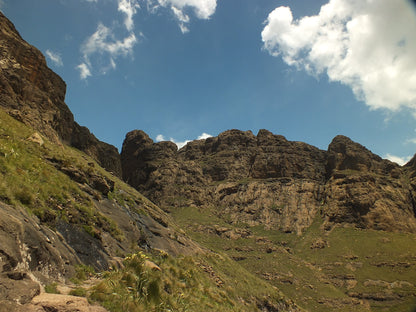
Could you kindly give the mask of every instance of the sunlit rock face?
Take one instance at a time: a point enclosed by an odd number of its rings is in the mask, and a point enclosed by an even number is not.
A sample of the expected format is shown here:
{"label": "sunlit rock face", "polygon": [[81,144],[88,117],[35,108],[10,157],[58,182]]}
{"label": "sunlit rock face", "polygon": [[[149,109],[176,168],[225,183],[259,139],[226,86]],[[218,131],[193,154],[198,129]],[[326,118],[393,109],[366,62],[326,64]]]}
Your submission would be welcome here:
{"label": "sunlit rock face", "polygon": [[325,152],[303,142],[291,142],[266,130],[260,130],[256,137],[251,131],[229,130],[216,137],[191,142],[178,151],[172,142],[154,143],[144,132],[136,130],[128,133],[123,145],[122,156],[124,179],[167,211],[184,206],[215,207],[218,214],[225,217],[233,223],[246,223],[250,225],[262,225],[288,232],[300,233],[309,226],[318,215],[325,219],[327,226],[340,223],[349,223],[359,227],[396,231],[415,231],[416,227],[411,188],[405,177],[409,172],[396,164],[382,159],[361,145],[343,136],[336,136]]}

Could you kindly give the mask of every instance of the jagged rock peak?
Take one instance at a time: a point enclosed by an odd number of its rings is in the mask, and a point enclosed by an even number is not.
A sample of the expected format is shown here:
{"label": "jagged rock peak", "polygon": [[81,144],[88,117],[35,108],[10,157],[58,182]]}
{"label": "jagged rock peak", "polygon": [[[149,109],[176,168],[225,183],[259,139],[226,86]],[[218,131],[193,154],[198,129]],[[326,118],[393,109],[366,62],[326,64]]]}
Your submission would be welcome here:
{"label": "jagged rock peak", "polygon": [[[233,129],[224,132],[215,137],[190,142],[184,147],[178,151],[172,142],[163,142],[155,143],[142,131],[135,130],[127,134],[123,144],[122,159],[124,178],[136,187],[151,181],[146,178],[154,179],[150,172],[162,170],[161,168],[172,166],[177,169],[170,168],[170,174],[179,174],[178,168],[186,166],[198,169],[206,177],[216,181],[227,179],[237,180],[249,177],[258,179],[269,178],[294,177],[318,180],[323,180],[325,176],[325,152],[305,143],[299,142],[289,142],[282,136],[273,134],[266,130],[260,130],[256,137],[251,131],[244,131]],[[137,179],[137,175],[142,175],[143,179]],[[170,166],[165,162],[170,161]]]}
{"label": "jagged rock peak", "polygon": [[350,139],[350,138],[343,135],[337,135],[328,146],[328,152],[340,153],[345,154],[352,154],[350,155],[359,154],[365,154],[377,161],[381,161],[382,159],[378,156],[372,153],[372,152],[362,145]]}
{"label": "jagged rock peak", "polygon": [[410,161],[407,162],[404,166],[404,167],[408,168],[412,168],[416,170],[416,154],[415,154]]}
{"label": "jagged rock peak", "polygon": [[[302,142],[287,141],[285,137],[261,129],[256,137],[252,132],[233,129],[224,132],[215,137],[190,142],[183,148],[178,151],[172,142],[154,143],[142,130],[129,133],[123,146],[122,158],[124,177],[129,183],[167,211],[172,207],[195,206],[203,208],[209,206],[220,207],[238,221],[275,227],[283,230],[300,232],[310,225],[318,211],[331,223],[350,223],[361,227],[393,231],[416,231],[416,223],[412,210],[412,200],[416,195],[411,195],[408,188],[402,185],[403,170],[396,164],[382,159],[361,145],[344,136],[336,136],[328,147],[328,152]],[[266,207],[282,207],[273,212]]]}
{"label": "jagged rock peak", "polygon": [[362,145],[353,141],[348,137],[341,135],[337,135],[328,146],[328,164],[327,166],[328,174],[331,174],[335,170],[350,170],[380,172],[388,173],[400,166],[387,160],[384,160],[379,156],[373,153]]}
{"label": "jagged rock peak", "polygon": [[170,141],[164,141],[155,143],[144,131],[140,130],[134,130],[127,133],[122,147],[122,155],[127,156],[132,150],[136,157],[139,152],[147,151],[145,153],[152,153],[146,158],[153,157],[158,158],[162,155],[169,156],[177,152],[178,149],[176,144]]}
{"label": "jagged rock peak", "polygon": [[150,144],[154,143],[153,141],[144,131],[140,130],[135,130],[128,132],[126,135],[124,143],[128,144],[130,143],[134,143],[138,145],[141,144]]}
{"label": "jagged rock peak", "polygon": [[221,146],[226,146],[233,147],[237,146],[241,148],[241,147],[245,147],[256,146],[256,138],[250,130],[246,131],[236,130],[238,129],[231,129],[233,130],[228,130],[219,134],[218,137],[218,145]]}
{"label": "jagged rock peak", "polygon": [[286,138],[284,136],[280,135],[276,135],[269,131],[264,129],[259,130],[259,131],[257,135],[257,139],[258,145],[286,145],[288,142]]}

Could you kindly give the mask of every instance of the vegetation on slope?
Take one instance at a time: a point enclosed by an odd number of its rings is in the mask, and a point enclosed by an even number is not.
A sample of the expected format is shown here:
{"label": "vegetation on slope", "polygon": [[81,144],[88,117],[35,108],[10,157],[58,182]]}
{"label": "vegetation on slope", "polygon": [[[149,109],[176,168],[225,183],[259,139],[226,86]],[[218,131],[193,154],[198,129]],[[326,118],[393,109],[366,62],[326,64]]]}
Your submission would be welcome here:
{"label": "vegetation on slope", "polygon": [[104,280],[95,287],[90,295],[91,299],[99,302],[111,311],[243,311],[253,311],[266,309],[266,311],[298,311],[292,302],[285,300],[280,292],[274,287],[250,274],[227,257],[216,254],[181,257],[174,258],[162,252],[158,252],[148,255],[141,252],[127,257],[123,262],[124,268],[104,274]]}
{"label": "vegetation on slope", "polygon": [[330,231],[324,230],[321,218],[317,217],[312,226],[301,235],[270,230],[260,226],[252,227],[246,224],[231,224],[225,216],[218,217],[215,209],[201,211],[194,207],[184,207],[173,211],[174,218],[195,240],[212,249],[226,254],[247,270],[275,286],[302,307],[310,311],[404,311],[409,311],[416,306],[416,235],[359,229],[352,227],[337,226]]}
{"label": "vegetation on slope", "polygon": [[[139,245],[131,246],[132,242],[126,240],[121,229],[105,212],[100,210],[96,203],[104,199],[117,203],[122,207],[145,217],[150,216],[159,223],[178,229],[159,209],[136,191],[103,169],[84,153],[64,145],[56,145],[38,135],[33,136],[35,132],[0,110],[0,200],[14,207],[22,207],[53,230],[59,221],[75,225],[88,233],[99,241],[105,231],[114,237],[125,250],[134,250],[138,252],[126,258],[118,269],[96,273],[101,280],[93,289],[84,288],[82,284],[72,291],[73,295],[84,296],[103,305],[111,311],[253,311],[259,310],[274,311],[299,311],[294,303],[285,299],[283,295],[272,285],[250,273],[225,255],[206,250],[195,255],[174,257],[164,252],[149,249],[146,253]],[[46,288],[50,292],[56,292],[59,285],[50,280]],[[115,254],[111,256],[124,256]]]}
{"label": "vegetation on slope", "polygon": [[[77,150],[67,146],[52,144],[46,139],[41,143],[31,141],[31,137],[35,132],[26,126],[15,120],[0,110],[0,199],[4,202],[14,206],[22,206],[38,217],[42,222],[54,227],[57,219],[76,224],[82,225],[86,231],[93,235],[98,235],[100,230],[104,230],[121,240],[121,234],[114,223],[95,209],[92,201],[93,197],[81,189],[80,185],[63,172],[56,169],[54,164],[59,163],[64,167],[75,168],[80,171],[90,172],[98,175],[110,175],[94,164],[90,158]],[[100,197],[99,193],[95,191],[95,196]]]}

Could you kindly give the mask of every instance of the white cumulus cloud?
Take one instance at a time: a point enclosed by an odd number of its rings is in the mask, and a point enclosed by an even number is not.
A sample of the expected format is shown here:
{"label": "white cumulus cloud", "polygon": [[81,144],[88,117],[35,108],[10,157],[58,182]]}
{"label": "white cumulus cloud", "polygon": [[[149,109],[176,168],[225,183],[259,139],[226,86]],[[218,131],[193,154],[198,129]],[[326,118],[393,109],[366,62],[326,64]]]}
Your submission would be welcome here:
{"label": "white cumulus cloud", "polygon": [[386,154],[384,157],[384,158],[396,163],[402,166],[406,164],[412,157],[413,156],[401,157],[390,154]]}
{"label": "white cumulus cloud", "polygon": [[197,137],[198,140],[205,139],[212,137],[212,135],[206,133],[202,133],[199,137],[198,135],[198,139]]}
{"label": "white cumulus cloud", "polygon": [[118,3],[118,11],[123,12],[121,13],[125,14],[125,18],[124,22],[125,26],[128,31],[132,31],[134,26],[133,17],[137,12],[137,9],[140,9],[140,5],[138,4],[137,0],[119,0]]}
{"label": "white cumulus cloud", "polygon": [[60,54],[56,52],[54,52],[48,49],[45,54],[46,54],[47,58],[51,60],[51,61],[54,65],[59,67],[63,66],[63,62]]}
{"label": "white cumulus cloud", "polygon": [[158,142],[165,141],[165,139],[163,135],[161,134],[160,134],[156,136],[156,141]]}
{"label": "white cumulus cloud", "polygon": [[[133,47],[137,44],[138,40],[134,32],[134,22],[133,18],[139,8],[140,10],[139,0],[117,0],[117,8],[124,16],[123,27],[120,28],[118,23],[113,23],[114,27],[110,28],[101,23],[99,23],[95,32],[84,41],[80,48],[82,55],[82,63],[76,67],[80,72],[80,78],[85,79],[90,76],[92,76],[92,72],[96,72],[98,66],[98,73],[105,74],[110,70],[116,69],[117,65],[116,61],[118,57],[125,57],[133,55]],[[125,36],[120,36],[121,30],[125,32]],[[97,0],[85,0],[89,2],[97,2]]]}
{"label": "white cumulus cloud", "polygon": [[[80,49],[83,56],[83,63],[77,67],[81,70],[81,77],[83,79],[91,75],[91,69],[93,65],[91,60],[93,55],[100,68],[101,73],[105,73],[110,69],[115,69],[116,65],[115,60],[120,56],[126,57],[133,54],[133,49],[138,40],[133,32],[130,32],[125,38],[119,39],[116,38],[112,30],[100,23],[98,26],[96,31],[89,37],[85,40]],[[85,73],[87,68],[89,75],[82,74]]]}
{"label": "white cumulus cloud", "polygon": [[[133,48],[139,42],[134,31],[134,17],[141,8],[140,4],[144,3],[150,13],[156,13],[161,7],[170,10],[178,22],[182,33],[188,32],[190,20],[189,12],[193,12],[196,17],[200,19],[209,19],[215,13],[217,0],[117,0],[117,10],[124,16],[123,25],[127,33],[124,37],[116,36],[116,33],[120,34],[119,28],[120,23],[115,22],[111,28],[99,23],[95,32],[84,41],[80,48],[82,55],[81,63],[76,67],[80,72],[80,79],[86,79],[98,70],[99,73],[104,74],[111,70],[116,69],[117,65],[116,61],[118,57],[125,57],[133,54]],[[98,0],[83,0],[87,2],[98,2]],[[142,32],[139,36],[143,36]]]}
{"label": "white cumulus cloud", "polygon": [[330,0],[328,4],[322,6],[318,15],[304,17],[298,20],[294,19],[290,7],[279,7],[270,13],[267,19],[266,24],[261,34],[265,49],[273,56],[280,56],[288,64],[304,70],[313,75],[327,74],[330,81],[338,81],[350,87],[358,99],[365,102],[371,109],[385,109],[396,111],[405,107],[416,111],[416,12],[411,8],[409,0]]}
{"label": "white cumulus cloud", "polygon": [[186,145],[187,143],[191,142],[191,140],[179,141],[175,141],[175,140],[171,138],[170,141],[174,143],[178,146],[178,149],[180,149]]}
{"label": "white cumulus cloud", "polygon": [[161,7],[170,9],[178,21],[182,33],[185,33],[189,31],[188,25],[190,21],[189,13],[187,12],[191,11],[195,14],[197,18],[202,19],[208,19],[215,13],[217,4],[217,0],[146,0],[148,7],[150,7],[152,11],[157,11],[157,9]]}
{"label": "white cumulus cloud", "polygon": [[88,65],[84,63],[82,63],[76,67],[80,72],[80,78],[83,80],[87,79],[90,75],[91,77],[91,72]]}
{"label": "white cumulus cloud", "polygon": [[122,55],[122,56],[126,56],[132,53],[133,46],[137,43],[137,39],[134,33],[130,33],[128,36],[121,40],[116,39],[114,35],[110,29],[102,24],[99,24],[95,33],[90,36],[84,43],[81,47],[81,51],[86,58],[95,53],[102,54],[108,53],[110,56],[115,57]]}
{"label": "white cumulus cloud", "polygon": [[[174,143],[178,146],[178,149],[180,149],[186,145],[188,143],[192,141],[193,140],[190,140],[178,141],[172,138],[171,138],[168,140]],[[200,135],[198,136],[197,140],[206,139],[210,137],[212,137],[213,136],[204,132]],[[161,134],[160,134],[156,136],[156,142],[167,141],[165,137]]]}

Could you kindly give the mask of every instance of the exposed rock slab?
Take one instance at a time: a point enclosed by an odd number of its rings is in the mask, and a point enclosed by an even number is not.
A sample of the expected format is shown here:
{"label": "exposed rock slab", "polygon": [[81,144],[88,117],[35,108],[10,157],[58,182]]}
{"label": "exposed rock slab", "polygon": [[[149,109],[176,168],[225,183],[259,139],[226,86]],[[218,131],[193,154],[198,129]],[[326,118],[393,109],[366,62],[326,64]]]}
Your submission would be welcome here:
{"label": "exposed rock slab", "polygon": [[79,297],[67,295],[49,294],[44,293],[40,295],[33,298],[32,303],[21,308],[21,311],[34,312],[46,312],[50,311],[69,312],[107,312],[107,310],[100,306],[96,306],[89,304],[86,298]]}

